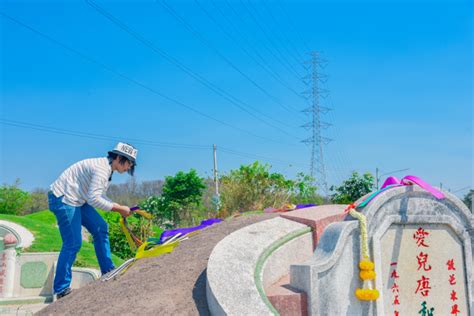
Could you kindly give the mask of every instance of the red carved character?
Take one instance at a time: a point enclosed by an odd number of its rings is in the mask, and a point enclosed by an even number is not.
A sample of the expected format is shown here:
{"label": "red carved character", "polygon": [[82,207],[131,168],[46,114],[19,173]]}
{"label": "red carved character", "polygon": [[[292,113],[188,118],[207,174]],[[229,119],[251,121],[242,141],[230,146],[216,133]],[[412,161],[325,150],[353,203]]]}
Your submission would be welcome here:
{"label": "red carved character", "polygon": [[431,269],[431,265],[427,265],[428,258],[428,254],[426,254],[422,252],[419,252],[421,253],[417,256],[418,264],[418,269],[419,271],[422,267],[424,271],[430,271]]}
{"label": "red carved character", "polygon": [[424,230],[424,229],[420,227],[414,234],[413,237],[414,240],[415,238],[418,247],[422,246],[426,247],[430,247],[429,246],[425,244],[425,239],[429,234],[430,233]]}
{"label": "red carved character", "polygon": [[454,259],[451,259],[447,261],[448,271],[451,270],[456,270],[454,264]]}
{"label": "red carved character", "polygon": [[391,288],[393,294],[398,293],[399,293],[399,287],[397,283],[394,283]]}
{"label": "red carved character", "polygon": [[456,283],[455,275],[453,274],[452,273],[449,277],[449,281],[450,285],[455,285]]}
{"label": "red carved character", "polygon": [[451,300],[454,301],[458,300],[456,291],[454,290],[452,290],[451,295]]}
{"label": "red carved character", "polygon": [[415,293],[416,295],[419,291],[420,292],[422,296],[427,296],[429,295],[429,291],[431,288],[430,284],[429,282],[430,278],[423,276],[422,276],[420,280],[417,280],[418,285],[416,290]]}
{"label": "red carved character", "polygon": [[452,306],[451,315],[458,315],[459,312],[460,314],[460,310],[458,309],[458,305],[456,304]]}

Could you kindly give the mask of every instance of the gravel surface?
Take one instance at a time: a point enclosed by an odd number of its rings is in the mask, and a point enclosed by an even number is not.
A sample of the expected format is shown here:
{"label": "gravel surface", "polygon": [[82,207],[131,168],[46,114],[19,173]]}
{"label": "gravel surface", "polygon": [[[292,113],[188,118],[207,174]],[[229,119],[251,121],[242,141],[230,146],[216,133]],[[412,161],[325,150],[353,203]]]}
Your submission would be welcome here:
{"label": "gravel surface", "polygon": [[276,214],[262,214],[258,215],[240,216],[209,227],[181,243],[172,253],[153,258],[146,258],[138,260],[126,273],[112,280],[106,282],[96,281],[80,289],[75,290],[69,295],[57,301],[40,311],[36,315],[153,315],[209,315],[206,298],[206,270],[208,259],[215,245],[229,234],[245,226],[277,216]]}

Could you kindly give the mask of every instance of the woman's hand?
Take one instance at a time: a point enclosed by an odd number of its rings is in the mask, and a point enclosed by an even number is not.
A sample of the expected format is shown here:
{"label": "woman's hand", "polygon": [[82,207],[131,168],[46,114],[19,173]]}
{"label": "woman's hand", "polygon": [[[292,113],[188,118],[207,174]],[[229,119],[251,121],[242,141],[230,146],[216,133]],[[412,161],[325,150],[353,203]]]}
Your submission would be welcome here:
{"label": "woman's hand", "polygon": [[130,207],[122,205],[115,203],[113,205],[112,211],[118,212],[119,213],[125,218],[131,215]]}

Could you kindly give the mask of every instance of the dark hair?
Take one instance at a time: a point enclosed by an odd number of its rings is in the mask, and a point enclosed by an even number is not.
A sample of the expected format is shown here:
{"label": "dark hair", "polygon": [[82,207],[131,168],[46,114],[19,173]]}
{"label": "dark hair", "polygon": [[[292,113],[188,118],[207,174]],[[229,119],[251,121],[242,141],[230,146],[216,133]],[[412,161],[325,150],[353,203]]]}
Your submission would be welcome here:
{"label": "dark hair", "polygon": [[109,152],[107,158],[108,158],[110,163],[118,157],[119,157],[119,162],[122,166],[126,162],[128,161],[131,165],[130,169],[126,172],[132,176],[134,175],[135,165],[135,163],[126,157],[115,153]]}

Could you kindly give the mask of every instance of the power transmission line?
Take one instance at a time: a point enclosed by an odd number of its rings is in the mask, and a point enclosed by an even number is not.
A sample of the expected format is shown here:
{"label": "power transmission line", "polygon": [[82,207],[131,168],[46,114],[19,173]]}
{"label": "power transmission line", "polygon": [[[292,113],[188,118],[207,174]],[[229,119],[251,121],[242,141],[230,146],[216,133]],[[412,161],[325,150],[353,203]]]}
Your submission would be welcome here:
{"label": "power transmission line", "polygon": [[[287,69],[289,74],[293,75],[298,81],[302,81],[300,76],[299,76],[292,71],[291,66],[290,67],[281,60],[279,56],[277,56],[262,40],[259,44],[265,48],[281,65]],[[229,2],[228,0],[224,0],[227,6],[232,12],[236,18],[238,18],[243,25],[247,25],[245,21],[242,17],[236,10]],[[241,36],[246,42],[251,49],[263,60],[263,58],[258,52],[258,51],[255,47],[255,45],[251,44],[249,40],[243,35],[239,32]],[[228,22],[231,25],[238,30],[239,28],[234,25],[231,19],[229,19],[215,3],[213,0],[211,1],[221,14]],[[280,79],[282,77],[275,73]]]}
{"label": "power transmission line", "polygon": [[98,61],[70,47],[24,23],[0,11],[0,15],[40,36],[57,45],[71,52],[85,60],[110,72],[150,92],[159,96],[164,99],[180,106],[203,117],[244,133],[251,136],[264,140],[287,145],[296,146],[293,144],[283,143],[283,142],[266,137],[258,135],[254,133],[238,127],[226,122],[213,117],[198,110],[191,106],[165,95],[162,93],[150,87],[113,69],[109,66]]}
{"label": "power transmission line", "polygon": [[310,126],[312,133],[311,137],[302,141],[304,143],[311,145],[310,173],[313,178],[316,174],[316,183],[322,188],[327,195],[328,191],[326,176],[326,170],[324,158],[324,146],[328,144],[331,140],[322,136],[322,129],[330,125],[323,122],[321,117],[323,113],[329,111],[330,109],[320,105],[321,91],[327,92],[319,87],[321,75],[319,69],[321,60],[318,52],[312,52],[311,55],[312,59],[306,63],[311,64],[312,71],[311,75],[312,83],[311,89],[308,91],[311,98],[311,106],[303,111],[311,114],[311,122],[302,126],[306,128]]}
{"label": "power transmission line", "polygon": [[[297,65],[302,67],[302,63],[304,60],[303,58],[299,58],[293,53],[292,53],[281,39],[278,32],[274,32],[274,30],[269,26],[268,25],[268,29],[271,33],[270,39],[271,39],[274,44],[275,47],[278,47],[275,42],[279,42],[281,46],[286,52],[286,53],[294,59]],[[258,11],[256,7],[252,2],[253,1],[248,1],[249,5],[257,16],[258,20],[261,21],[262,25],[264,25],[264,19],[260,12]],[[271,14],[269,15],[272,15],[270,11],[266,10]],[[273,42],[273,39],[277,40]]]}
{"label": "power transmission line", "polygon": [[90,133],[72,130],[58,128],[54,127],[26,122],[12,120],[0,118],[0,124],[5,125],[24,128],[57,134],[80,137],[83,138],[95,139],[99,140],[126,141],[132,142],[138,144],[161,147],[177,148],[194,149],[204,149],[208,150],[210,146],[197,145],[187,144],[183,144],[167,142],[160,142],[154,141],[135,138],[123,137],[118,137],[101,134]]}
{"label": "power transmission line", "polygon": [[288,14],[286,9],[284,8],[282,3],[281,0],[277,0],[276,2],[278,3],[281,9],[281,10],[287,18],[290,23],[290,24],[293,29],[294,33],[298,35],[298,36],[305,46],[305,47],[307,51],[311,51],[310,47],[307,44],[304,40],[303,38],[297,30],[293,21],[289,14]]}
{"label": "power transmission line", "polygon": [[196,30],[170,6],[163,0],[158,0],[157,3],[161,5],[166,11],[180,23],[191,33],[209,48],[232,68],[236,71],[275,103],[291,113],[294,113],[295,109],[290,106],[284,104],[249,76],[245,73],[223,54],[208,40]]}
{"label": "power transmission line", "polygon": [[249,158],[259,158],[277,162],[281,164],[289,164],[295,166],[299,166],[307,168],[309,165],[301,163],[297,163],[278,159],[273,158],[265,156],[253,154],[242,152],[237,151],[223,147],[219,147],[220,151],[226,153]]}
{"label": "power transmission line", "polygon": [[[291,70],[298,78],[302,77],[294,67],[292,67],[290,63],[286,60],[284,56],[281,52],[278,47],[274,42],[272,38],[263,27],[259,21],[259,20],[252,12],[248,7],[243,0],[240,0],[240,2],[251,18],[258,27],[262,32],[267,40],[275,49],[282,59],[288,66]],[[250,1],[249,4],[251,5]]]}
{"label": "power transmission line", "polygon": [[[298,61],[299,59],[300,63],[304,60],[304,58],[291,40],[286,36],[284,32],[279,33],[281,34],[283,38],[283,42],[285,42],[289,44],[293,50],[296,55],[298,56]],[[276,25],[279,26],[279,24],[278,20],[272,12],[271,8],[268,6],[266,1],[264,0],[260,2],[262,2],[265,9],[269,14]]]}
{"label": "power transmission line", "polygon": [[[229,32],[225,28],[201,3],[200,4],[198,0],[194,0],[196,4],[217,27],[230,39],[237,44],[238,47],[250,58],[261,68],[283,86],[300,98],[304,99],[298,92],[281,79],[268,65],[265,60],[261,58],[263,62],[258,61],[245,47],[236,42],[239,41]],[[215,7],[216,6],[215,2],[211,1]],[[220,9],[217,10],[224,16],[220,10]]]}
{"label": "power transmission line", "polygon": [[[90,139],[112,141],[127,141],[137,145],[142,145],[156,147],[160,147],[180,149],[203,150],[211,150],[213,146],[188,144],[168,142],[161,142],[143,139],[126,137],[121,137],[77,131],[59,128],[27,122],[0,118],[0,124],[3,125],[29,129],[61,135],[71,136]],[[288,161],[281,160],[270,157],[238,151],[224,147],[220,147],[220,150],[228,154],[238,156],[260,158],[279,163],[290,164],[297,166],[299,165],[307,167],[307,165]]]}
{"label": "power transmission line", "polygon": [[176,59],[158,47],[152,42],[146,39],[137,32],[132,29],[119,19],[97,4],[92,0],[85,0],[85,2],[103,16],[144,45],[149,48],[154,52],[158,54],[200,83],[235,106],[259,121],[291,137],[296,137],[280,127],[260,118],[247,109],[248,108],[271,120],[277,121],[281,125],[285,125],[285,123],[271,117],[246,103],[222,89],[184,65]]}

